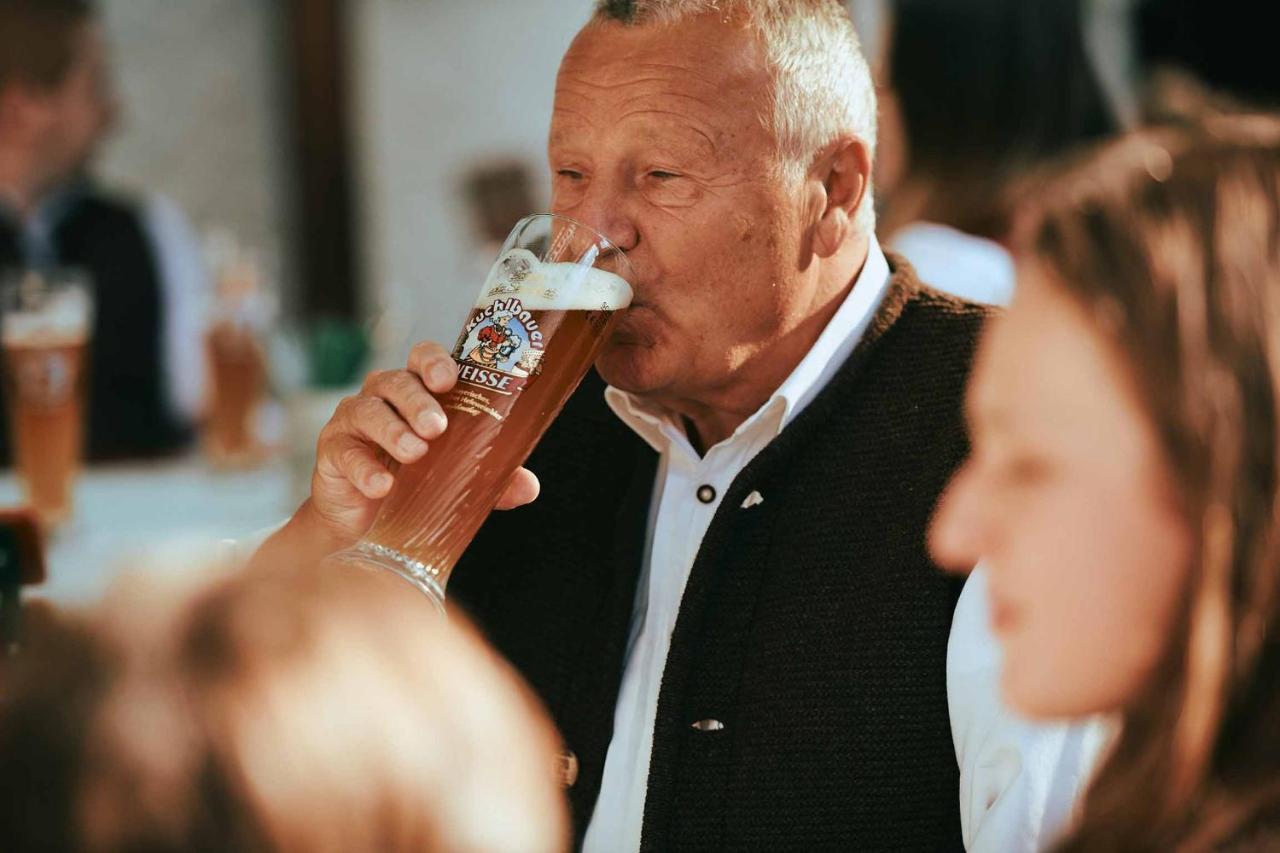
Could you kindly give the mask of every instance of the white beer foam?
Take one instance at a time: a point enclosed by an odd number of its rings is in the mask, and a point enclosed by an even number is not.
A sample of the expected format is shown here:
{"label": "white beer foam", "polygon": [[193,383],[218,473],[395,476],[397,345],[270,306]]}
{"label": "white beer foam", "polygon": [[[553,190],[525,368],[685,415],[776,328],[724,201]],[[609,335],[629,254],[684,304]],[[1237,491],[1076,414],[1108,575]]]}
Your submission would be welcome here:
{"label": "white beer foam", "polygon": [[39,343],[43,345],[52,345],[78,343],[87,339],[92,319],[92,309],[89,300],[77,294],[64,294],[52,299],[39,312],[26,312],[16,308],[4,314],[0,335],[6,344]]}
{"label": "white beer foam", "polygon": [[632,300],[632,287],[621,277],[606,270],[573,263],[543,263],[529,250],[514,248],[503,254],[493,266],[476,307],[485,307],[497,298],[518,297],[526,310],[544,311],[549,310],[618,310],[628,307]]}

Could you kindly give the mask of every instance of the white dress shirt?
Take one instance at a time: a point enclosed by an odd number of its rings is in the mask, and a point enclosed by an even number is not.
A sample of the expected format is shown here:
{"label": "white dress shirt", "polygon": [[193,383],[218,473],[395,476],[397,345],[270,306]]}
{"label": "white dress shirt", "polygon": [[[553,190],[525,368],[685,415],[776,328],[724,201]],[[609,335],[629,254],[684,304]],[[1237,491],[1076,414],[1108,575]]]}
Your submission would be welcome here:
{"label": "white dress shirt", "polygon": [[[723,496],[742,469],[789,424],[826,385],[852,353],[875,314],[889,286],[890,269],[879,245],[873,238],[866,263],[850,293],[804,359],[765,404],[730,436],[700,456],[690,443],[679,419],[632,395],[610,388],[605,397],[615,414],[659,453],[643,567],[636,597],[610,745],[605,760],[601,789],[584,841],[584,853],[613,853],[639,850],[657,703],[670,643],[688,577],[706,531]],[[1048,825],[1058,802],[1071,803],[1080,779],[1037,778],[1032,794],[1011,796],[1010,792],[1028,783],[1028,773],[993,772],[979,765],[1012,750],[1016,756],[1041,742],[998,711],[999,702],[989,668],[977,668],[975,676],[966,665],[971,656],[986,662],[994,658],[994,643],[984,622],[975,626],[966,620],[964,630],[953,630],[949,646],[948,687],[964,791],[962,814],[968,842],[978,831],[998,845],[980,849],[1007,851],[1032,850],[1034,846],[998,846],[1001,839],[1031,835],[1038,840],[1059,827]],[[1012,827],[1008,834],[988,820],[988,815]],[[1052,766],[1051,758],[1037,759],[1035,771]],[[955,698],[969,705],[957,710]]]}
{"label": "white dress shirt", "polygon": [[201,415],[206,395],[208,378],[205,365],[204,332],[212,296],[201,245],[190,222],[174,201],[160,194],[147,196],[142,212],[143,227],[154,251],[158,275],[162,289],[162,325],[164,366],[168,398],[172,412],[182,421],[193,422]]}

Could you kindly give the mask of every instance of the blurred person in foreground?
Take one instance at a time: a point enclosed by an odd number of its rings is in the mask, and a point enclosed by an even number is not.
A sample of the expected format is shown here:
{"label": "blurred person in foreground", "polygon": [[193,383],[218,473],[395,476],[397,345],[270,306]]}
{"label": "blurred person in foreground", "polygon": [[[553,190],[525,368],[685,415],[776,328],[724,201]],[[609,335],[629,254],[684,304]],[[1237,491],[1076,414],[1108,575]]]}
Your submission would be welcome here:
{"label": "blurred person in foreground", "polygon": [[394,578],[355,571],[315,570],[244,571],[191,594],[160,591],[145,578],[120,584],[104,606],[88,618],[38,629],[4,682],[0,717],[0,838],[9,853],[32,851],[275,851],[363,853],[442,851],[558,852],[567,846],[567,821],[551,726],[513,674],[464,624],[443,622],[430,604]]}
{"label": "blurred person in foreground", "polygon": [[931,532],[938,562],[963,570],[980,557],[986,567],[993,622],[1005,647],[1003,693],[1020,711],[1047,720],[1110,712],[1119,718],[1119,736],[1089,790],[1081,817],[1060,851],[1271,851],[1280,849],[1280,396],[1280,119],[1218,119],[1201,129],[1144,133],[1107,148],[1036,191],[1040,197],[1018,226],[1019,286],[1008,315],[994,323],[983,344],[970,391],[974,452],[949,489]]}
{"label": "blurred person in foreground", "polygon": [[[176,451],[189,443],[204,391],[201,304],[206,285],[198,246],[184,217],[172,203],[156,196],[141,204],[101,191],[89,175],[92,159],[113,127],[118,112],[102,29],[90,0],[0,0],[0,272],[71,265],[89,271],[95,287],[96,317],[92,332],[87,452],[90,459],[145,457]],[[6,428],[0,428],[0,464],[10,456]]]}
{"label": "blurred person in foreground", "polygon": [[[1026,784],[1048,792],[1033,810],[999,819],[1007,850],[1031,849],[1045,824],[1069,809],[1080,772],[1074,761],[1038,761],[1020,770],[1020,744],[1005,737],[1005,719],[972,711],[964,670],[995,644],[982,623],[951,634],[960,584],[939,574],[925,551],[925,527],[947,479],[966,451],[960,403],[973,347],[988,311],[923,287],[905,260],[883,254],[876,240],[870,179],[876,131],[874,86],[847,14],[838,0],[603,2],[572,44],[559,70],[549,146],[554,212],[582,220],[623,248],[635,270],[634,296],[596,365],[528,462],[547,488],[527,509],[492,515],[451,577],[450,593],[541,693],[582,771],[570,794],[577,843],[589,850],[957,850],[1010,790]],[[262,550],[295,549],[318,556],[350,545],[365,532],[394,478],[384,462],[420,460],[448,422],[435,398],[458,380],[446,347],[422,343],[405,370],[371,374],[361,393],[345,401],[321,435],[311,497]],[[1015,770],[960,801],[961,780],[984,777],[988,746]],[[527,469],[514,476],[505,506],[531,502],[540,485]],[[960,701],[948,707],[948,666],[959,667]]]}
{"label": "blurred person in foreground", "polygon": [[957,3],[952,0],[892,0],[886,3],[885,32],[878,64],[881,128],[876,180],[881,207],[880,235],[914,265],[922,280],[940,289],[979,302],[1006,304],[1014,288],[1014,265],[1004,245],[1008,228],[1007,189],[1019,176],[1082,144],[1101,140],[1119,129],[1086,52],[1082,16],[1083,0],[983,0],[979,3]]}

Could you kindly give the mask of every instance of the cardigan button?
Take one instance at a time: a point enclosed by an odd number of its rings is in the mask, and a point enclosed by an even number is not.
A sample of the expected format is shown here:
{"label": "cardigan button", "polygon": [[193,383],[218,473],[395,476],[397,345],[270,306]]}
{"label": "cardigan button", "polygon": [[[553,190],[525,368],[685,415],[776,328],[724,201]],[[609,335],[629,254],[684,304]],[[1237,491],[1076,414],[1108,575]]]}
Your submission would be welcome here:
{"label": "cardigan button", "polygon": [[699,501],[705,504],[711,504],[716,499],[717,493],[714,487],[710,485],[704,484],[697,489],[696,495]]}
{"label": "cardigan button", "polygon": [[566,788],[573,787],[577,780],[579,773],[579,762],[575,753],[569,750],[565,750],[556,755],[556,775],[562,786]]}
{"label": "cardigan button", "polygon": [[712,732],[724,730],[725,726],[721,721],[713,719],[705,719],[693,723],[691,727],[695,730],[701,732]]}

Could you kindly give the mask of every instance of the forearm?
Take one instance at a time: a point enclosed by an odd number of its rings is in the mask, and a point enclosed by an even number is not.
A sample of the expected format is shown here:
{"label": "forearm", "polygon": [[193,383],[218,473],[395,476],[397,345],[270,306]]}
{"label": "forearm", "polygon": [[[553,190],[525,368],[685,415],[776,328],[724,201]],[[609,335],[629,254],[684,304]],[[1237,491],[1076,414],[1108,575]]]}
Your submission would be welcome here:
{"label": "forearm", "polygon": [[250,558],[250,565],[257,567],[277,566],[286,564],[301,565],[315,564],[328,556],[354,544],[354,539],[337,535],[320,519],[309,498],[299,508],[290,520],[266,540]]}

